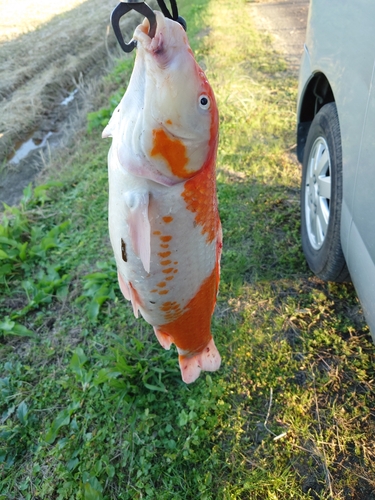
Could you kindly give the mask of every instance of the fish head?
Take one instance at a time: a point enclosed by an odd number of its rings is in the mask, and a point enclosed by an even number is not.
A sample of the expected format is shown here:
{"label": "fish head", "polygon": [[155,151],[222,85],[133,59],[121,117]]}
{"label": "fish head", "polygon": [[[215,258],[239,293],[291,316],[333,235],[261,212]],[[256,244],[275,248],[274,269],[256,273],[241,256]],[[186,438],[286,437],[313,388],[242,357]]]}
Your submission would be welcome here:
{"label": "fish head", "polygon": [[162,13],[155,11],[157,27],[154,38],[148,37],[149,23],[147,19],[136,28],[133,39],[137,41],[137,53],[133,73],[126,93],[119,107],[121,128],[118,152],[120,164],[127,166],[134,174],[149,178],[166,185],[173,185],[193,177],[216,153],[218,130],[218,113],[213,91],[204,73],[195,60],[185,32],[180,24],[164,17]]}

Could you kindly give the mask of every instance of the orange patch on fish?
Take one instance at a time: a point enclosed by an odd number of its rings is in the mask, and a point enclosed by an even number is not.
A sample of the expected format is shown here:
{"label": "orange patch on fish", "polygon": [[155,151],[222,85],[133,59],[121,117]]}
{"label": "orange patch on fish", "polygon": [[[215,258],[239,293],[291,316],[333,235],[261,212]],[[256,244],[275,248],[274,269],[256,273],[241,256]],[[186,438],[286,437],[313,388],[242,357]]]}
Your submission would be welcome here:
{"label": "orange patch on fish", "polygon": [[172,238],[172,236],[162,236],[161,235],[160,240],[164,242],[169,242]]}
{"label": "orange patch on fish", "polygon": [[[192,354],[200,351],[208,344],[212,337],[210,330],[211,317],[215,305],[218,286],[217,271],[216,266],[210,275],[202,284],[195,296],[190,300],[182,314],[172,321],[156,328],[165,334],[170,335],[177,347]],[[166,302],[161,308],[162,311],[176,315],[175,303],[171,302]]]}
{"label": "orange patch on fish", "polygon": [[[215,238],[220,225],[217,204],[215,165],[218,136],[217,132],[218,126],[218,117],[217,113],[213,113],[211,117],[210,138],[210,144],[209,153],[204,164],[199,172],[192,178],[186,181],[184,190],[182,196],[186,203],[186,208],[195,214],[195,222],[202,227],[202,234],[207,234],[207,242],[211,243]],[[211,91],[206,91],[213,103],[215,97]]]}
{"label": "orange patch on fish", "polygon": [[162,129],[155,129],[153,132],[153,147],[150,153],[151,156],[162,156],[171,171],[175,176],[186,179],[190,177],[193,173],[185,169],[189,161],[189,160],[186,154],[186,148],[182,141],[171,137]]}
{"label": "orange patch on fish", "polygon": [[173,268],[169,268],[167,269],[163,269],[162,272],[166,274],[172,273],[174,270]]}
{"label": "orange patch on fish", "polygon": [[218,217],[215,182],[215,177],[213,172],[207,172],[208,169],[202,169],[196,176],[185,183],[185,188],[182,195],[187,205],[187,209],[195,214],[195,222],[202,227],[202,233],[207,235],[207,239],[209,243],[213,241],[217,234],[218,226]]}
{"label": "orange patch on fish", "polygon": [[155,286],[161,287],[161,288],[166,286],[166,283],[165,282],[161,282],[159,283]]}
{"label": "orange patch on fish", "polygon": [[169,293],[169,291],[167,290],[161,290],[160,292],[159,290],[159,295],[165,295]]}
{"label": "orange patch on fish", "polygon": [[157,254],[162,258],[166,258],[171,255],[171,252],[169,251],[165,252],[161,252]]}
{"label": "orange patch on fish", "polygon": [[173,309],[179,308],[179,304],[178,306],[177,302],[166,302],[159,308],[164,312],[168,312],[172,310]]}
{"label": "orange patch on fish", "polygon": [[172,321],[176,319],[181,313],[180,306],[178,302],[173,301],[173,302],[169,301],[164,303],[163,304],[159,309],[165,313],[165,317],[167,321]]}
{"label": "orange patch on fish", "polygon": [[159,263],[163,266],[171,264],[172,261],[170,260],[164,260]]}
{"label": "orange patch on fish", "polygon": [[164,222],[168,224],[173,221],[173,217],[171,216],[166,216],[162,218]]}
{"label": "orange patch on fish", "polygon": [[153,234],[156,235],[161,235],[161,232],[159,231],[154,231]]}
{"label": "orange patch on fish", "polygon": [[166,248],[164,249],[169,248],[169,245],[167,244],[160,244],[161,249],[162,248]]}
{"label": "orange patch on fish", "polygon": [[164,279],[167,281],[170,281],[174,279],[174,276],[168,276]]}

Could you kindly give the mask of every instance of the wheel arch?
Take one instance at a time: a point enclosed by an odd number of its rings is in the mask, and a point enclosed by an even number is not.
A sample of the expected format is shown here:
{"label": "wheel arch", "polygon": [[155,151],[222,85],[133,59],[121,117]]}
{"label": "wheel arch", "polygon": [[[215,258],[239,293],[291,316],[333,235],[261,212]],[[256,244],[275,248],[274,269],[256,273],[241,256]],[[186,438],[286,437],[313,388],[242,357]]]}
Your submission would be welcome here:
{"label": "wheel arch", "polygon": [[298,160],[302,163],[307,136],[312,122],[315,116],[324,105],[331,102],[335,102],[334,94],[328,79],[322,72],[314,73],[306,86],[301,97],[299,109],[297,133],[297,154]]}

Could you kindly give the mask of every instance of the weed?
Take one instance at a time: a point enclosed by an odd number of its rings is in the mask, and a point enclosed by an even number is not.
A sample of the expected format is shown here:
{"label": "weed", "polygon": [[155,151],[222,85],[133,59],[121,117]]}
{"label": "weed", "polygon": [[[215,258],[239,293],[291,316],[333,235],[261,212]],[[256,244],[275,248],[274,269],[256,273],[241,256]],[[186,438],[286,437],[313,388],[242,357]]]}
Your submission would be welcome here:
{"label": "weed", "polygon": [[88,316],[91,321],[95,322],[98,317],[100,308],[106,300],[115,299],[115,295],[114,290],[117,285],[117,273],[113,262],[109,263],[102,263],[98,262],[97,266],[100,270],[100,272],[91,273],[83,277],[84,286],[83,284],[84,293],[77,299],[78,303],[88,296],[91,299],[88,305]]}

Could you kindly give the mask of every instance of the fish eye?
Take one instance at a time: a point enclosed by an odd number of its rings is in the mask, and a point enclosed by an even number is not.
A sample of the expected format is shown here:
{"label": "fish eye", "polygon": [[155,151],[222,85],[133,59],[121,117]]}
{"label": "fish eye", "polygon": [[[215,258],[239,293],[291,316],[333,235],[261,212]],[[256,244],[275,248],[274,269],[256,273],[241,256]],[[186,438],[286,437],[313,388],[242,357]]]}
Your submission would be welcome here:
{"label": "fish eye", "polygon": [[199,98],[199,104],[200,108],[204,110],[208,110],[210,107],[210,100],[208,96],[204,94],[202,94]]}

